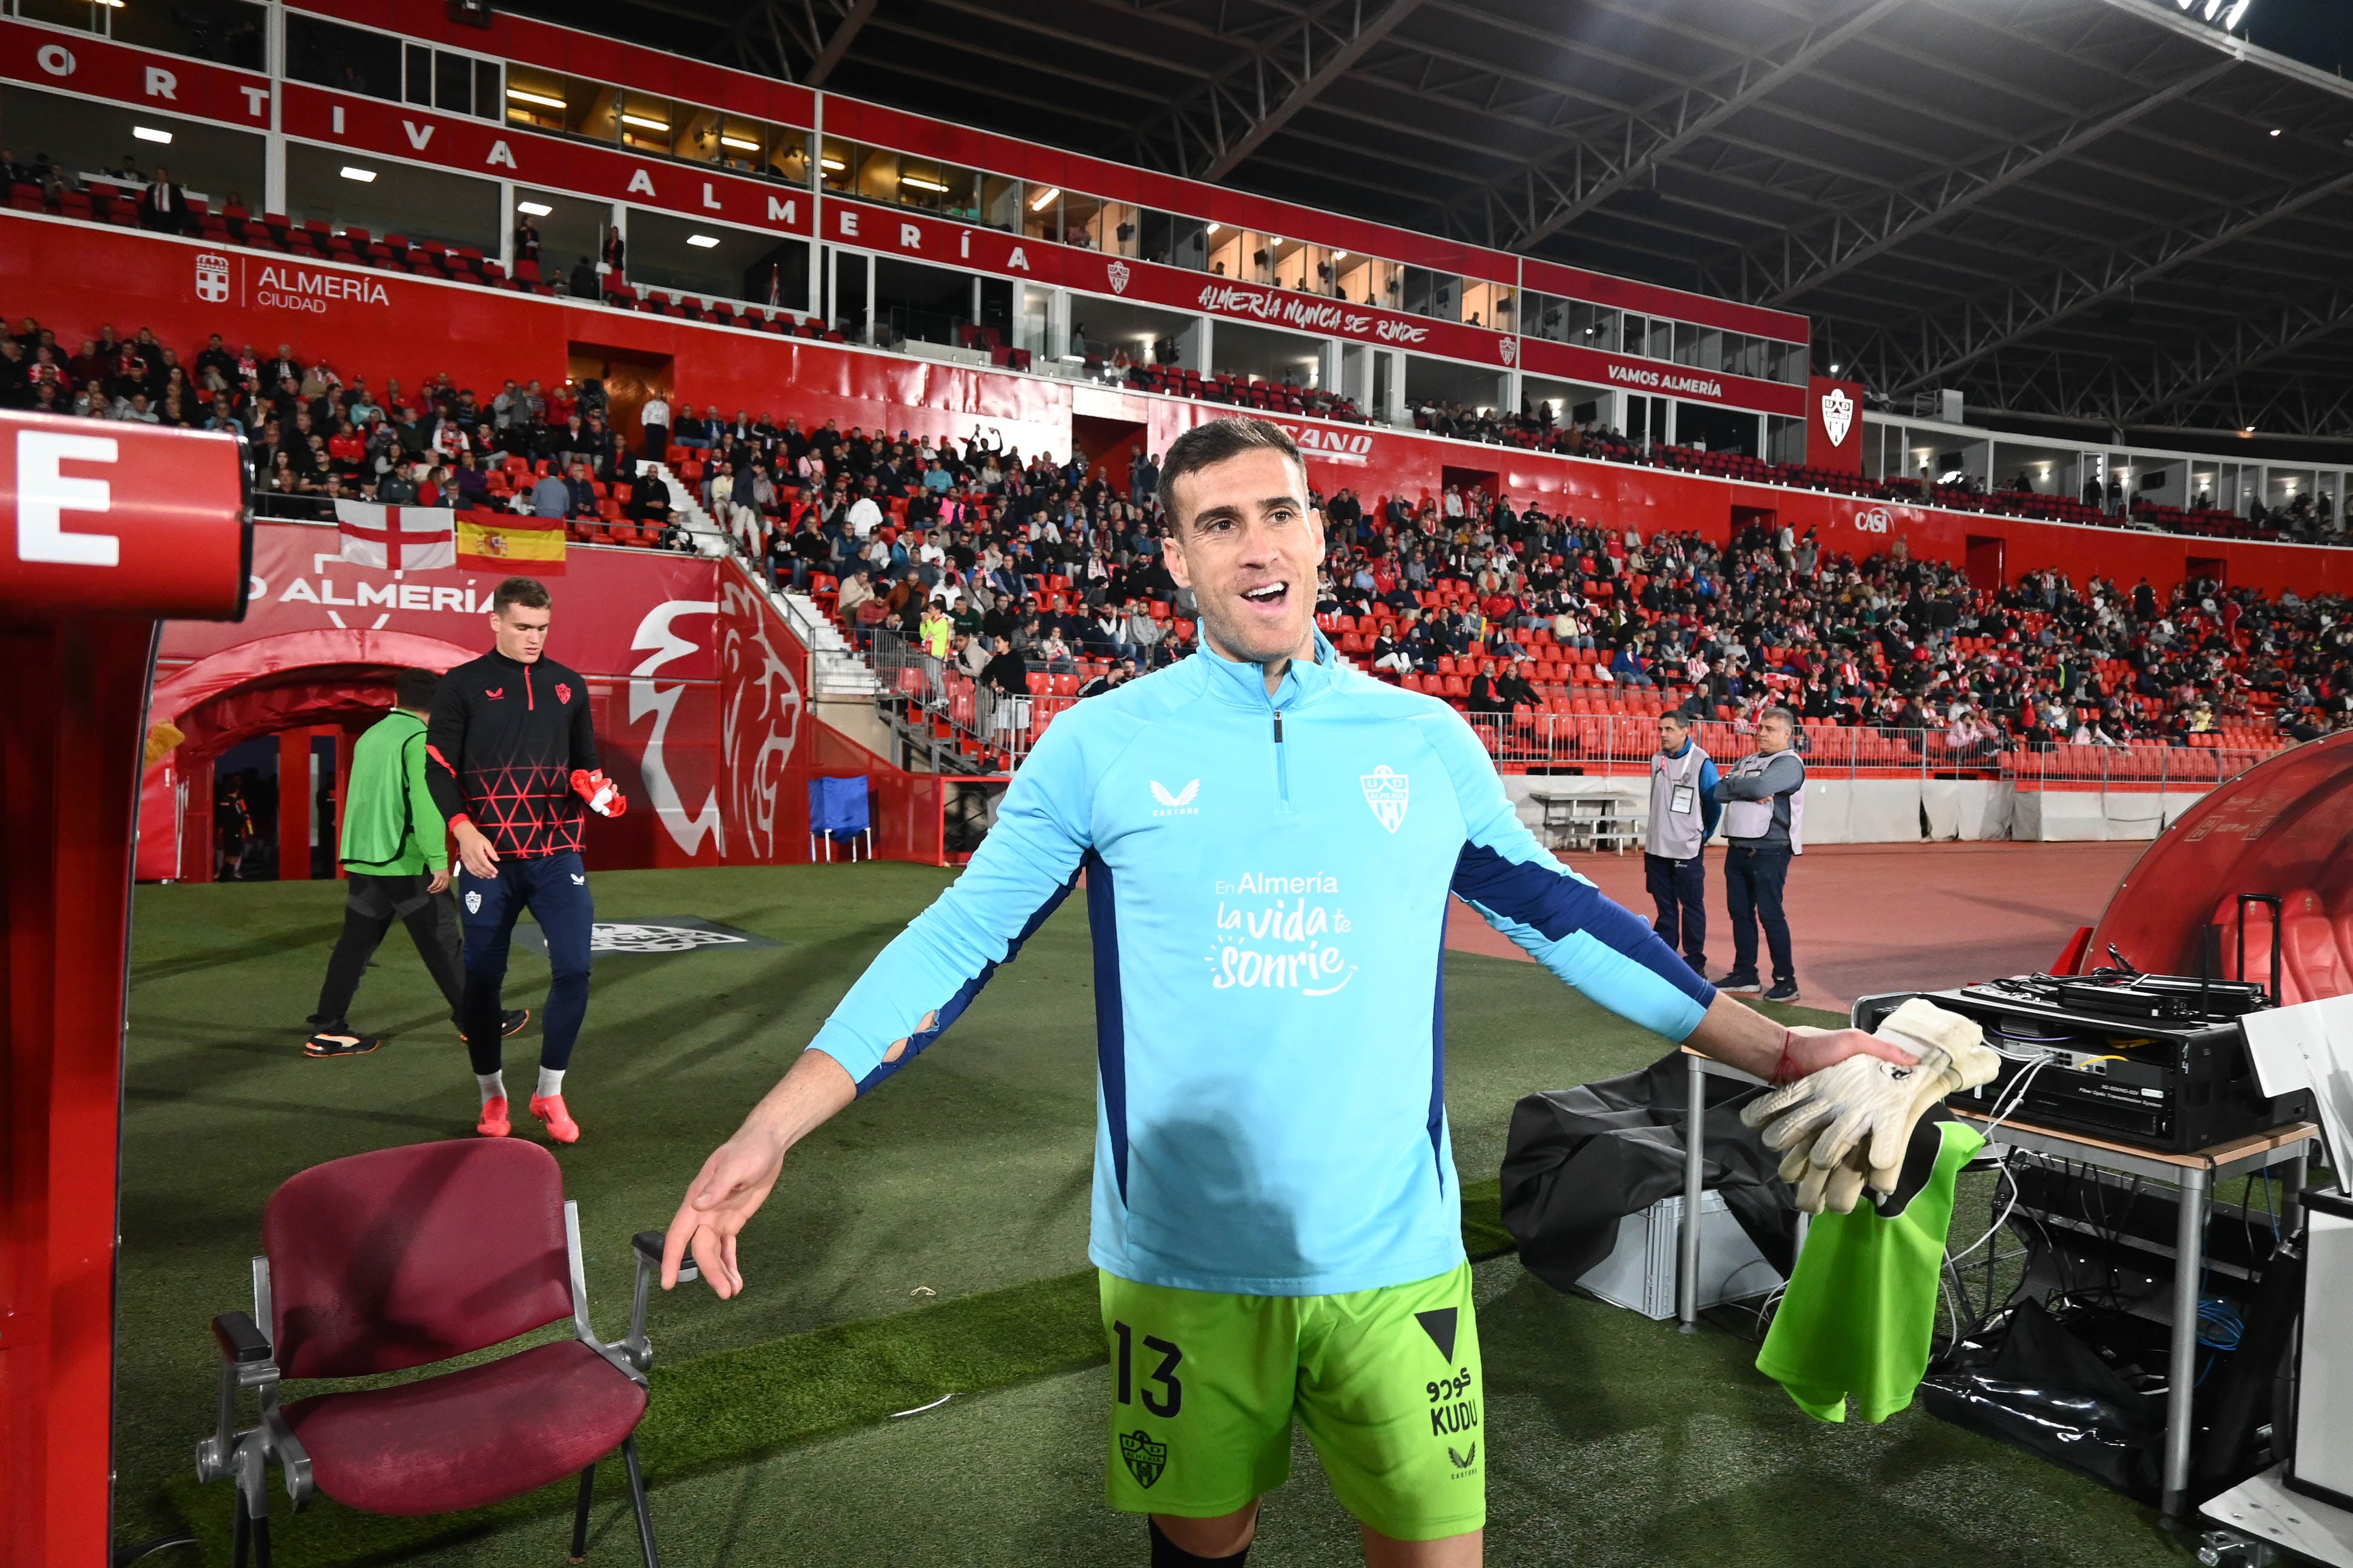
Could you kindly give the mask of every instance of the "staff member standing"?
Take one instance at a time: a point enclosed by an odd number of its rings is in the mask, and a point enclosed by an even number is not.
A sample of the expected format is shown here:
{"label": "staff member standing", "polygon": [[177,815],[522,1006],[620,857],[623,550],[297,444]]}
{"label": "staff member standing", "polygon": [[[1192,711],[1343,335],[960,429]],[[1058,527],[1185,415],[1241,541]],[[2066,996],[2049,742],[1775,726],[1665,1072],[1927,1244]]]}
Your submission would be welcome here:
{"label": "staff member standing", "polygon": [[[432,798],[427,777],[427,717],[434,704],[439,680],[430,670],[408,668],[395,677],[395,710],[367,731],[353,747],[340,849],[348,885],[343,931],[331,956],[304,1054],[316,1058],[364,1054],[377,1049],[383,1039],[351,1030],[346,1015],[364,972],[396,919],[405,922],[427,968],[449,1004],[453,1021],[459,1021],[463,985],[458,925],[448,899],[445,818]],[[501,1033],[512,1034],[529,1019],[527,1010],[505,1013]]]}
{"label": "staff member standing", "polygon": [[1783,911],[1783,891],[1791,857],[1802,852],[1804,763],[1792,748],[1796,721],[1787,707],[1767,708],[1759,721],[1756,752],[1725,769],[1713,793],[1724,805],[1723,825],[1728,848],[1726,862],[1727,901],[1735,944],[1734,970],[1718,984],[1719,990],[1755,994],[1760,987],[1757,965],[1757,926],[1761,921],[1773,965],[1773,984],[1762,991],[1765,1001],[1794,1002],[1799,996],[1789,935]]}
{"label": "staff member standing", "polygon": [[618,817],[626,805],[617,787],[598,770],[586,682],[577,673],[543,657],[553,597],[534,578],[512,577],[495,590],[491,616],[494,650],[450,670],[442,679],[427,730],[429,788],[458,841],[466,974],[459,1019],[480,1092],[480,1134],[502,1138],[512,1130],[501,1069],[501,996],[512,927],[527,907],[545,936],[552,973],[543,1018],[540,1072],[529,1109],[561,1143],[576,1142],[580,1131],[563,1098],[563,1080],[586,1007],[593,905],[580,851],[586,809]]}
{"label": "staff member standing", "polygon": [[1693,972],[1704,974],[1706,926],[1703,847],[1715,832],[1723,808],[1715,796],[1720,775],[1713,761],[1693,738],[1684,714],[1669,711],[1659,719],[1660,748],[1651,760],[1650,808],[1645,835],[1646,883],[1657,911],[1653,929],[1670,949],[1679,948]]}
{"label": "staff member standing", "polygon": [[665,462],[670,443],[672,419],[670,407],[659,391],[650,395],[639,407],[638,416],[643,435],[644,460],[656,463]]}

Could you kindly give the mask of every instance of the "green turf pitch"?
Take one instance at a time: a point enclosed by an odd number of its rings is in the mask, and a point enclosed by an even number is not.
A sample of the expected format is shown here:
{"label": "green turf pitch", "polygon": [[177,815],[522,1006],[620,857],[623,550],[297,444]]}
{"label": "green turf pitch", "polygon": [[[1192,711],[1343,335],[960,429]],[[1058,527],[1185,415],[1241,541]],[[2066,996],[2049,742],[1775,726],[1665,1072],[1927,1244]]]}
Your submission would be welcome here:
{"label": "green turf pitch", "polygon": [[[644,1436],[670,1563],[1140,1561],[1133,1528],[1101,1507],[1103,1390],[1084,1255],[1093,1097],[1092,1001],[1084,911],[1075,900],[1040,931],[937,1048],[801,1146],[746,1245],[747,1297],[723,1305],[698,1289],[656,1303],[656,1405]],[[1595,1303],[1559,1298],[1501,1258],[1483,1265],[1495,1563],[1929,1563],[1976,1555],[2124,1564],[2173,1560],[2137,1509],[2070,1478],[1913,1414],[1878,1430],[1811,1428],[1725,1334],[1690,1339]],[[394,1037],[371,1058],[310,1062],[297,1049],[341,913],[334,887],[290,884],[141,889],[136,909],[124,1154],[117,1539],[169,1529],[186,1503],[216,1539],[228,1494],[186,1484],[192,1443],[209,1419],[212,1312],[247,1305],[246,1266],[267,1192],[297,1169],[353,1152],[468,1131],[475,1096],[443,1005],[397,929],[363,985],[353,1023]],[[598,1328],[617,1335],[628,1303],[628,1233],[665,1221],[701,1158],[785,1067],[868,958],[945,882],[944,873],[883,863],[839,868],[599,874],[595,890],[606,919],[689,912],[775,939],[779,948],[601,961],[567,1097],[587,1136],[559,1156],[581,1211]],[[1460,1166],[1472,1184],[1493,1176],[1513,1102],[1523,1093],[1629,1070],[1657,1056],[1660,1043],[1571,996],[1536,967],[1455,953],[1449,958],[1449,1100]],[[551,1493],[450,1528],[390,1527],[324,1508],[287,1524],[280,1496],[283,1562],[547,1563],[562,1549],[564,1497]],[[1304,1457],[1253,1562],[1334,1562],[1346,1528]],[[633,1561],[616,1476],[602,1478],[595,1562]],[[544,963],[518,953],[510,1001],[536,1007]],[[509,1043],[509,1086],[527,1094],[537,1026]],[[955,1388],[946,1410],[897,1423],[881,1417]],[[1465,1234],[1484,1253],[1494,1234],[1475,1192]]]}

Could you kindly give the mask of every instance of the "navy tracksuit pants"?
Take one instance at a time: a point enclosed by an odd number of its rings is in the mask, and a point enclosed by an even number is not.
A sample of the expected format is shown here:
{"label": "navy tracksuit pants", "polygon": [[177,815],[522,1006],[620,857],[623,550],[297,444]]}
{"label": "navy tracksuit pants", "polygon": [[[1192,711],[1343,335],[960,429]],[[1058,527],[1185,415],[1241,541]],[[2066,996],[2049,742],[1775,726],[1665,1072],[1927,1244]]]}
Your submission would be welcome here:
{"label": "navy tracksuit pants", "polygon": [[1646,886],[1655,908],[1654,931],[1671,949],[1679,949],[1692,971],[1704,974],[1705,965],[1706,914],[1704,904],[1704,863],[1698,855],[1683,861],[1645,852]]}
{"label": "navy tracksuit pants", "polygon": [[1761,923],[1776,984],[1796,981],[1788,927],[1783,910],[1783,894],[1792,853],[1787,846],[1743,847],[1736,843],[1727,849],[1725,873],[1728,909],[1735,945],[1733,973],[1743,980],[1757,977],[1758,928]]}
{"label": "navy tracksuit pants", "polygon": [[537,858],[503,858],[494,877],[481,879],[462,869],[459,875],[465,974],[461,1024],[474,1071],[480,1076],[500,1070],[501,1064],[502,988],[513,926],[528,907],[546,941],[552,975],[542,1017],[541,1066],[560,1071],[566,1068],[586,1010],[594,907],[582,858],[575,850]]}

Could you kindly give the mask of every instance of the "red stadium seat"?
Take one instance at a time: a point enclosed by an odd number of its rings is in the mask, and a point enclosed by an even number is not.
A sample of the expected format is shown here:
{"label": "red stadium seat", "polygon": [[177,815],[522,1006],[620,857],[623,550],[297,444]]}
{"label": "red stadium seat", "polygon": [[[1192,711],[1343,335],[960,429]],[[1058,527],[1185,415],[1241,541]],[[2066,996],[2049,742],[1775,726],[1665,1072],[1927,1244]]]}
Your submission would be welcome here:
{"label": "red stadium seat", "polygon": [[2338,948],[2336,931],[2317,893],[2306,888],[2288,894],[2284,901],[2282,926],[2284,964],[2295,1000],[2307,1001],[2353,993],[2353,964]]}

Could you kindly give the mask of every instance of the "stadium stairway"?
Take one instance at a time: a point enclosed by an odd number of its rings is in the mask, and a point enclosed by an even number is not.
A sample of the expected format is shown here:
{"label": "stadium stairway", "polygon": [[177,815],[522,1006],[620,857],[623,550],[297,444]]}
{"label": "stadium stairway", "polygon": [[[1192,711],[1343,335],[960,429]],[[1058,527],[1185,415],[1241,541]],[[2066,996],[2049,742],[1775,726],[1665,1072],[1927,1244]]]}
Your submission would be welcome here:
{"label": "stadium stairway", "polygon": [[814,694],[818,700],[863,702],[876,700],[883,694],[883,684],[867,660],[850,647],[839,629],[807,595],[786,590],[770,596],[795,633],[811,651]]}
{"label": "stadium stairway", "polygon": [[640,458],[635,465],[639,480],[651,476],[663,485],[673,516],[680,520],[695,541],[698,551],[705,554],[726,554],[727,531],[701,506],[695,493],[680,480],[666,462]]}

